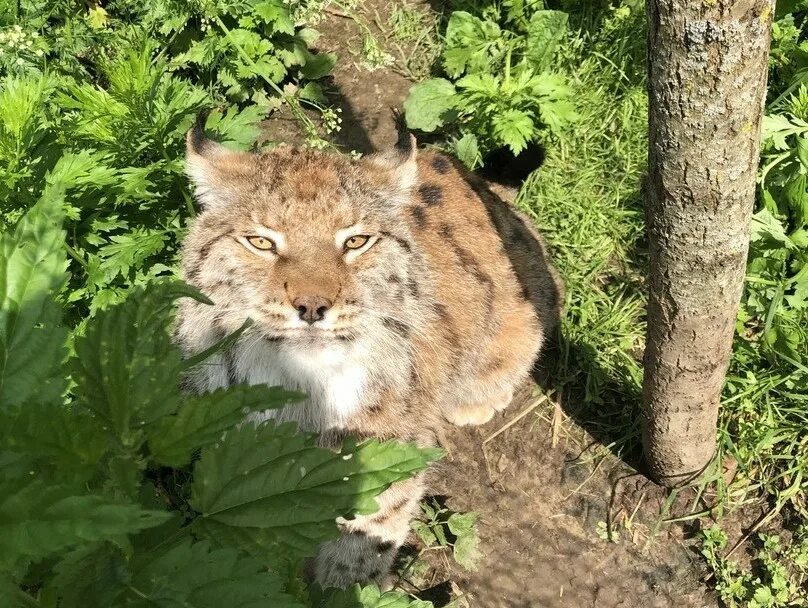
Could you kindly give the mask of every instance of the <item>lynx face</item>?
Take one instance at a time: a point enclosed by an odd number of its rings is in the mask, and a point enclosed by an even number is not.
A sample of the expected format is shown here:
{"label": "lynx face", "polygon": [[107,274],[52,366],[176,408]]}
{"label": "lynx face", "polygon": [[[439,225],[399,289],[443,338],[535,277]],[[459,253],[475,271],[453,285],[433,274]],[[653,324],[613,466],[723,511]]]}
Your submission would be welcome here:
{"label": "lynx face", "polygon": [[[204,208],[185,244],[184,267],[187,278],[209,292],[227,289],[217,301],[219,323],[225,331],[236,329],[249,316],[264,339],[281,343],[286,348],[307,348],[350,343],[362,337],[400,331],[414,322],[407,315],[406,300],[413,295],[406,287],[417,261],[409,244],[409,228],[401,218],[414,172],[414,158],[371,158],[359,163],[317,151],[280,148],[258,155],[232,152],[204,139],[189,147],[188,168]],[[228,305],[219,305],[223,296]]]}

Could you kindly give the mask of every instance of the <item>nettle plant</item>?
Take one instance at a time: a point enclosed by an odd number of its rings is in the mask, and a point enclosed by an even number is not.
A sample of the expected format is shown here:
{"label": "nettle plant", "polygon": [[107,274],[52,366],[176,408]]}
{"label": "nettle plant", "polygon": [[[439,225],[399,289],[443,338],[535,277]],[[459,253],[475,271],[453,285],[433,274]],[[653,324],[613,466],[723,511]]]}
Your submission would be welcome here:
{"label": "nettle plant", "polygon": [[317,102],[322,99],[322,91],[313,81],[327,74],[337,60],[333,54],[311,52],[307,46],[319,35],[304,23],[293,21],[289,5],[281,0],[112,0],[103,4],[87,4],[53,0],[23,0],[0,18],[0,69],[18,75],[49,71],[103,84],[103,65],[132,48],[142,47],[145,41],[158,48],[169,69],[203,87],[216,99],[242,103],[248,101],[267,106],[278,106],[280,99],[271,92],[279,92],[280,85],[291,84],[301,98]]}
{"label": "nettle plant", "polygon": [[465,11],[453,11],[448,21],[442,58],[442,66],[447,78],[432,78],[413,86],[404,105],[408,127],[427,132],[445,130],[454,137],[454,148],[459,158],[470,168],[478,167],[489,153],[507,147],[515,156],[546,134],[557,133],[576,116],[565,77],[552,69],[554,55],[567,30],[567,13],[543,9],[542,2],[527,4],[513,2],[501,7],[494,5],[486,6],[479,17]]}
{"label": "nettle plant", "polygon": [[168,334],[175,299],[186,296],[206,303],[204,295],[179,281],[158,281],[132,291],[124,302],[106,308],[71,337],[62,324],[62,311],[55,298],[67,281],[63,231],[64,185],[51,176],[41,198],[17,224],[0,235],[0,507],[0,605],[7,607],[165,606],[301,608],[311,606],[337,608],[428,608],[429,604],[371,587],[339,591],[310,588],[301,577],[303,561],[316,552],[318,544],[339,534],[335,519],[376,510],[375,497],[396,481],[406,479],[439,457],[439,452],[401,443],[347,440],[337,452],[320,448],[315,435],[299,433],[293,425],[243,423],[247,413],[293,405],[301,396],[276,388],[240,386],[201,395],[184,395],[179,388],[181,375],[211,353],[183,361]]}

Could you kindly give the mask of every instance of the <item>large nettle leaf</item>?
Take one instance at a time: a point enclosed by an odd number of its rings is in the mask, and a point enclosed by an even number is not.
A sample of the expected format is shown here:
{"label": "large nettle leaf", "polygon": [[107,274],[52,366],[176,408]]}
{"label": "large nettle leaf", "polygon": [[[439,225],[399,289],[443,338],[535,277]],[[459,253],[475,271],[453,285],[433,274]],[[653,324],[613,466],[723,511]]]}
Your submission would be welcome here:
{"label": "large nettle leaf", "polygon": [[154,424],[148,433],[149,448],[155,461],[168,466],[180,467],[189,463],[195,450],[211,444],[222,438],[223,432],[243,421],[247,414],[280,407],[302,398],[301,394],[263,386],[237,386],[201,395],[187,397],[176,415],[164,417]]}
{"label": "large nettle leaf", "polygon": [[142,427],[176,411],[180,403],[180,390],[177,382],[182,366],[179,350],[173,345],[167,331],[173,312],[173,300],[185,296],[209,303],[197,290],[182,282],[153,282],[146,287],[136,290],[126,301],[99,313],[88,327],[85,335],[77,338],[75,345],[76,355],[72,360],[73,378],[76,383],[75,393],[82,405],[90,409],[110,425],[124,445],[132,446],[137,443]]}
{"label": "large nettle leaf", "polygon": [[372,513],[378,508],[374,498],[393,483],[410,477],[441,456],[441,450],[419,448],[412,444],[371,440],[357,444],[347,441],[339,453],[318,447],[316,436],[298,432],[294,424],[277,425],[269,422],[259,425],[248,424],[229,432],[221,442],[205,450],[195,468],[191,504],[199,512],[213,537],[235,536],[228,528],[258,528],[264,530],[265,546],[278,545],[290,557],[312,555],[320,543],[338,534],[335,518]]}
{"label": "large nettle leaf", "polygon": [[98,472],[98,464],[109,447],[108,439],[95,418],[88,412],[55,404],[28,404],[12,416],[0,418],[0,450],[25,455],[37,468],[63,478],[70,474],[77,474],[79,479],[86,481]]}
{"label": "large nettle leaf", "polygon": [[0,483],[0,570],[23,559],[31,560],[46,557],[59,551],[78,544],[117,537],[160,524],[170,516],[167,512],[145,510],[138,505],[121,502],[107,497],[94,495],[75,495],[75,488],[47,482],[22,478]]}
{"label": "large nettle leaf", "polygon": [[259,561],[241,555],[232,548],[213,549],[207,541],[194,543],[186,540],[161,553],[145,555],[133,565],[132,581],[130,587],[138,590],[137,595],[128,590],[119,599],[125,599],[127,606],[149,608],[156,606],[184,606],[196,608],[220,608],[224,606],[235,608],[302,608],[301,604],[283,592],[283,581],[275,574],[266,570]]}
{"label": "large nettle leaf", "polygon": [[65,343],[67,332],[60,325],[60,310],[52,296],[59,291],[66,279],[66,264],[63,252],[64,233],[61,227],[64,190],[59,184],[46,188],[40,200],[20,221],[14,230],[0,234],[0,408],[12,408],[33,399],[44,404],[58,400],[65,386],[61,365],[66,355]]}
{"label": "large nettle leaf", "polygon": [[149,608],[159,607],[216,608],[303,608],[300,604],[283,591],[283,580],[276,574],[266,570],[261,563],[230,548],[214,548],[206,541],[193,543],[191,539],[185,538],[147,553],[140,554],[129,560],[125,560],[120,550],[107,543],[90,546],[72,552],[55,567],[56,574],[51,586],[59,598],[61,608],[83,608],[87,606],[123,606]]}
{"label": "large nettle leaf", "polygon": [[374,586],[362,588],[356,585],[350,588],[329,593],[327,597],[320,597],[316,591],[313,595],[313,605],[319,608],[433,608],[433,604],[427,601],[415,600],[400,592],[394,591],[382,592]]}

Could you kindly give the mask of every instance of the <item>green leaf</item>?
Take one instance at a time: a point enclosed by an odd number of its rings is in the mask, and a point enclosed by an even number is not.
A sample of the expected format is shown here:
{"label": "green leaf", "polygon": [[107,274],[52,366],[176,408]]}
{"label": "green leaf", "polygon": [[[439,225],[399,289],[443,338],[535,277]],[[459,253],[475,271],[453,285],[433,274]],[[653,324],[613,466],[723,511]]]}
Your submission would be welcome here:
{"label": "green leaf", "polygon": [[301,604],[283,592],[283,584],[279,576],[266,570],[259,561],[241,556],[233,548],[213,549],[207,541],[194,543],[186,540],[161,553],[142,555],[134,565],[131,586],[121,595],[127,606],[142,608],[185,606],[196,608],[260,608],[264,607],[281,608],[302,608]]}
{"label": "green leaf", "polygon": [[293,423],[276,426],[272,421],[260,425],[246,424],[229,432],[219,443],[204,450],[195,468],[191,503],[204,519],[229,526],[265,528],[271,535],[270,540],[285,545],[288,552],[301,556],[314,554],[319,544],[337,535],[336,517],[372,513],[378,508],[374,498],[393,483],[411,477],[441,455],[439,450],[418,448],[411,444],[370,440],[357,445],[347,442],[339,453],[318,447],[316,435],[299,433]]}
{"label": "green leaf", "polygon": [[464,11],[455,11],[451,14],[446,31],[443,58],[444,69],[451,78],[457,78],[465,72],[483,72],[493,70],[496,59],[502,54],[502,32],[497,24],[489,20],[483,20]]}
{"label": "green leaf", "polygon": [[782,245],[788,248],[794,248],[795,246],[791,241],[785,231],[783,224],[767,209],[763,209],[752,216],[750,226],[750,239],[752,242],[761,241],[764,245],[777,248]]}
{"label": "green leaf", "polygon": [[763,142],[770,141],[777,150],[787,150],[791,148],[785,139],[799,130],[799,127],[791,123],[787,117],[781,114],[775,114],[773,115],[766,115],[763,117],[762,130],[762,138]]}
{"label": "green leaf", "polygon": [[516,156],[525,149],[527,142],[534,138],[536,134],[535,127],[533,121],[529,115],[522,111],[514,109],[509,109],[502,113],[494,116],[492,121],[495,136],[501,145],[507,145]]}
{"label": "green leaf", "polygon": [[168,329],[173,311],[172,304],[177,298],[187,296],[203,302],[210,302],[195,289],[181,282],[155,282],[146,287],[134,290],[124,303],[113,306],[99,313],[88,325],[86,334],[77,338],[75,344],[76,356],[72,359],[73,377],[76,383],[75,394],[83,405],[93,411],[110,425],[125,446],[136,445],[141,428],[163,416],[173,413],[179,405],[179,371],[181,367],[180,353],[170,340]]}
{"label": "green leaf", "polygon": [[295,31],[294,23],[290,17],[288,7],[280,0],[271,0],[257,3],[253,6],[253,10],[266,23],[274,26],[275,31],[290,35],[294,35]]}
{"label": "green leaf", "polygon": [[303,77],[310,80],[315,80],[323,77],[330,73],[336,63],[337,57],[335,54],[322,52],[316,54],[306,51],[306,59],[304,65],[299,69]]}
{"label": "green leaf", "polygon": [[282,407],[304,397],[299,393],[285,391],[280,388],[270,388],[262,386],[237,386],[229,389],[222,389],[202,395],[187,397],[176,415],[164,417],[151,427],[147,433],[150,451],[155,461],[164,465],[179,468],[189,463],[194,452],[221,439],[223,433],[243,421],[248,414]]}
{"label": "green leaf", "polygon": [[31,400],[46,403],[58,401],[65,386],[61,365],[67,354],[65,344],[67,333],[60,325],[61,312],[54,299],[66,281],[64,243],[64,233],[61,228],[64,187],[52,186],[46,188],[39,202],[25,214],[14,230],[0,235],[0,344],[0,407],[17,406]]}
{"label": "green leaf", "polygon": [[412,129],[417,129],[427,132],[431,132],[446,124],[449,112],[456,106],[456,94],[454,85],[446,79],[429,79],[414,86],[410,89],[408,97],[404,103],[405,116],[408,127]]}
{"label": "green leaf", "polygon": [[312,605],[321,608],[433,608],[433,603],[420,600],[414,600],[401,592],[395,591],[381,592],[375,585],[362,588],[357,584],[347,589],[339,590],[330,590],[324,594],[321,590],[312,590]]}
{"label": "green leaf", "polygon": [[30,482],[8,481],[0,483],[0,565],[12,563],[20,559],[35,559],[42,558],[77,544],[113,538],[158,525],[171,516],[166,512],[145,510],[134,504],[113,501],[109,498],[93,495],[74,495],[72,488],[34,479]]}
{"label": "green leaf", "polygon": [[425,522],[418,520],[413,520],[410,525],[413,530],[426,547],[430,547],[438,542],[438,540],[431,527]]}
{"label": "green leaf", "polygon": [[469,170],[473,170],[482,165],[482,159],[476,136],[470,133],[466,133],[458,140],[454,142],[454,147],[455,153],[459,159]]}
{"label": "green leaf", "polygon": [[7,608],[40,608],[40,603],[28,594],[21,590],[20,586],[0,571],[0,606]]}
{"label": "green leaf", "polygon": [[466,513],[454,513],[447,519],[447,525],[450,532],[455,535],[456,539],[453,544],[453,554],[456,562],[467,570],[476,570],[479,561],[481,557],[479,550],[479,538],[477,533],[476,522],[479,514],[472,512]]}
{"label": "green leaf", "polygon": [[299,98],[319,104],[326,104],[327,100],[325,96],[322,88],[318,83],[312,82],[308,82],[298,91]]}
{"label": "green leaf", "polygon": [[86,608],[90,606],[111,606],[125,585],[129,583],[130,575],[127,565],[120,550],[108,543],[94,543],[75,549],[63,557],[54,567],[55,574],[47,586],[59,597],[59,608]]}
{"label": "green leaf", "polygon": [[217,110],[210,113],[206,122],[206,128],[218,134],[217,140],[227,146],[239,150],[246,150],[254,143],[261,133],[260,123],[266,116],[266,110],[256,105],[251,105],[239,111],[237,107],[231,106],[223,113]]}
{"label": "green leaf", "polygon": [[28,404],[14,416],[5,420],[0,416],[0,449],[24,455],[36,461],[39,466],[46,465],[59,470],[61,475],[71,472],[81,472],[88,478],[97,472],[99,462],[108,448],[108,441],[97,420],[87,412],[56,404],[48,405]]}
{"label": "green leaf", "polygon": [[808,140],[804,135],[796,138],[797,148],[797,155],[800,161],[804,168],[808,169]]}
{"label": "green leaf", "polygon": [[546,10],[540,10],[532,15],[528,25],[525,54],[529,64],[538,72],[549,67],[554,54],[567,31],[568,15],[564,11]]}

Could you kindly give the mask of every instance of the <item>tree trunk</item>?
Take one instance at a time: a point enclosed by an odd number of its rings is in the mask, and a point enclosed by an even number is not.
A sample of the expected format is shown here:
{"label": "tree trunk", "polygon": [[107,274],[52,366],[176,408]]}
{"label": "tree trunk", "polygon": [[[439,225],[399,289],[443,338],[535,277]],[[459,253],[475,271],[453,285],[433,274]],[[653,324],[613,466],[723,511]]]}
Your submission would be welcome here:
{"label": "tree trunk", "polygon": [[649,27],[649,171],[646,210],[646,223],[650,249],[648,322],[643,399],[643,436],[645,453],[653,478],[670,487],[688,482],[698,475],[714,456],[719,401],[729,361],[748,248],[748,228],[753,207],[774,0],[647,0]]}

